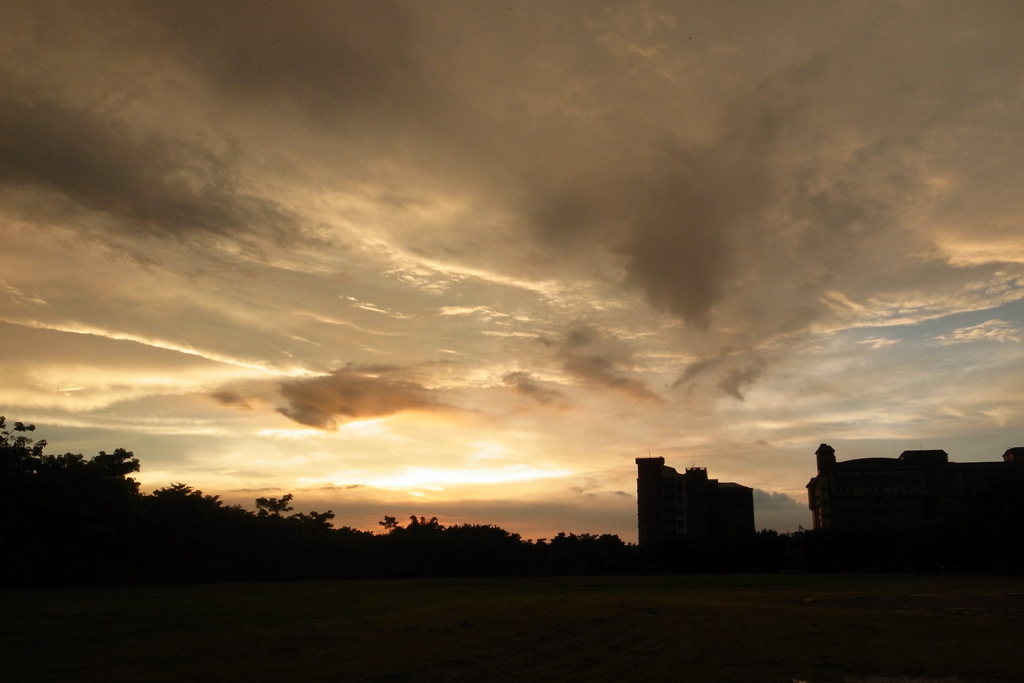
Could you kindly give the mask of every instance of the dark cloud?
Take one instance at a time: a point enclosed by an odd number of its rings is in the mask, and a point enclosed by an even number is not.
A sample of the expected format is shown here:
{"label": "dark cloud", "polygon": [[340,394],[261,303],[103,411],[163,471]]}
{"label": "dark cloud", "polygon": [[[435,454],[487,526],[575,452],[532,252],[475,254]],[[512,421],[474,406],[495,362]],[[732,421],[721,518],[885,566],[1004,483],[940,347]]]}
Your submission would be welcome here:
{"label": "dark cloud", "polygon": [[600,334],[595,328],[588,326],[581,326],[569,330],[565,335],[564,344],[567,349],[577,349],[596,343],[600,338]]}
{"label": "dark cloud", "polygon": [[35,188],[60,194],[83,209],[107,213],[133,230],[181,237],[198,233],[242,236],[265,232],[281,240],[295,231],[295,220],[274,202],[238,191],[230,164],[212,152],[184,142],[153,135],[138,140],[125,125],[105,116],[59,104],[0,80],[9,87],[0,98],[0,186]]}
{"label": "dark cloud", "polygon": [[678,388],[697,380],[702,376],[711,375],[718,377],[715,386],[734,398],[741,401],[746,400],[740,389],[751,384],[764,372],[766,363],[763,358],[750,352],[736,353],[726,347],[719,355],[695,361],[687,366],[672,386]]}
{"label": "dark cloud", "polygon": [[626,376],[616,369],[615,365],[611,360],[598,356],[575,356],[566,360],[563,367],[565,371],[592,384],[621,392],[638,400],[660,401],[664,400],[643,381],[638,379]]}
{"label": "dark cloud", "polygon": [[764,366],[763,362],[758,362],[753,364],[739,367],[732,367],[726,370],[718,382],[717,387],[721,389],[731,396],[741,401],[746,400],[740,390],[743,387],[752,384],[758,377],[763,372]]}
{"label": "dark cloud", "polygon": [[280,393],[288,402],[288,407],[279,409],[281,413],[298,423],[323,429],[334,429],[339,419],[381,417],[407,411],[434,411],[448,408],[435,392],[414,381],[389,376],[385,373],[349,366],[323,376],[286,382],[281,385]]}
{"label": "dark cloud", "polygon": [[579,179],[536,194],[542,204],[528,212],[535,218],[538,234],[566,252],[588,254],[597,242],[626,257],[625,285],[642,289],[651,305],[674,314],[694,328],[708,329],[714,311],[737,274],[735,252],[745,246],[741,235],[756,230],[760,215],[772,205],[773,186],[768,163],[772,146],[778,134],[780,113],[763,104],[747,102],[737,107],[728,130],[711,143],[694,144],[663,135],[643,162],[623,164],[609,174]]}
{"label": "dark cloud", "polygon": [[722,363],[722,357],[715,357],[711,358],[707,358],[696,361],[688,365],[680,376],[673,384],[673,389],[681,386],[700,375],[713,369]]}
{"label": "dark cloud", "polygon": [[136,8],[156,25],[180,59],[212,80],[220,90],[264,106],[287,101],[318,117],[379,116],[391,120],[424,105],[427,95],[421,88],[420,62],[412,55],[417,34],[402,5],[387,0],[365,3],[308,0],[298,3],[282,3],[271,0],[172,0],[165,2],[141,4]]}
{"label": "dark cloud", "polygon": [[754,497],[755,507],[761,510],[789,510],[795,507],[803,508],[802,505],[787,495],[782,493],[766,491],[759,489],[754,489]]}
{"label": "dark cloud", "polygon": [[627,493],[620,490],[613,491],[603,490],[594,491],[584,487],[578,486],[574,486],[567,489],[574,494],[585,496],[591,498],[595,498],[607,496],[612,496],[622,498],[633,498],[634,494]]}
{"label": "dark cloud", "polygon": [[[634,222],[634,232],[622,250],[629,256],[627,283],[642,287],[652,305],[671,312],[693,326],[704,329],[710,325],[712,312],[723,296],[726,283],[735,277],[732,239],[749,227],[746,222],[755,221],[768,200],[770,181],[762,166],[765,140],[745,140],[737,135],[727,138],[728,142],[708,150],[670,150],[664,167],[650,184],[646,204],[640,208]],[[758,128],[758,135],[771,134]]]}
{"label": "dark cloud", "polygon": [[543,404],[548,404],[565,400],[561,391],[547,388],[531,377],[529,373],[521,371],[505,374],[502,380],[503,384],[511,388],[518,393],[532,398]]}
{"label": "dark cloud", "polygon": [[785,533],[795,531],[802,527],[810,527],[812,519],[806,503],[801,503],[782,493],[767,491],[755,488],[753,494],[756,524],[758,528],[766,528]]}
{"label": "dark cloud", "polygon": [[222,405],[241,409],[242,410],[251,411],[254,409],[247,398],[236,392],[228,390],[221,390],[210,394],[210,397]]}
{"label": "dark cloud", "polygon": [[618,340],[602,334],[599,330],[587,325],[580,325],[569,330],[560,344],[556,343],[556,354],[562,362],[563,371],[592,385],[620,392],[637,400],[662,402],[664,399],[649,387],[643,380],[627,375],[623,366],[628,368],[633,365],[627,348]]}

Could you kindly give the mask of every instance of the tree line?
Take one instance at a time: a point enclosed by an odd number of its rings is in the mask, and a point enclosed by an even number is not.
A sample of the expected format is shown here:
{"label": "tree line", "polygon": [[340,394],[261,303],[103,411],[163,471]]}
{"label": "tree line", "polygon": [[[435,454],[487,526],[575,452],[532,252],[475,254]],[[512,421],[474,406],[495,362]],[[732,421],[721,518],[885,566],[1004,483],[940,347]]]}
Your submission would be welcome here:
{"label": "tree line", "polygon": [[132,475],[140,470],[139,460],[125,448],[87,458],[79,454],[47,455],[45,440],[33,441],[34,426],[18,422],[10,425],[0,416],[0,586],[123,583],[510,575],[627,572],[636,570],[635,548],[614,535],[560,533],[550,540],[530,541],[494,525],[441,525],[436,518],[413,517],[403,526],[393,517],[384,517],[379,534],[332,524],[333,512],[293,512],[291,493],[278,498],[257,498],[253,511],[223,501],[183,483],[173,483],[146,495]]}
{"label": "tree line", "polygon": [[[617,535],[560,533],[553,538],[532,541],[494,525],[442,525],[437,519],[413,516],[404,524],[386,515],[377,533],[332,524],[333,512],[293,512],[291,495],[255,499],[255,510],[228,504],[184,483],[173,483],[146,495],[132,475],[141,469],[137,457],[121,448],[88,458],[78,454],[47,455],[45,440],[33,441],[34,426],[0,418],[0,586],[125,584],[142,583],[476,576],[571,575],[688,572],[1021,570],[1024,566],[1024,486],[982,498],[953,524],[910,535],[840,534],[811,530],[784,535],[770,530],[728,538],[683,539],[654,549],[623,542]],[[996,516],[1001,524],[979,524]]]}

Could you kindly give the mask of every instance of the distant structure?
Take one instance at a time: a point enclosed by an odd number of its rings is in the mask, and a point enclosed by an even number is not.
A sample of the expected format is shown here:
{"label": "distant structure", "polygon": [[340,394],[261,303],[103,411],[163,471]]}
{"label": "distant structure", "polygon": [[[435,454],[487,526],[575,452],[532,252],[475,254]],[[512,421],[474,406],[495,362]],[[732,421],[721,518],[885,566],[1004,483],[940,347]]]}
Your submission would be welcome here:
{"label": "distant structure", "polygon": [[897,458],[873,457],[837,462],[834,448],[822,443],[816,452],[818,474],[807,483],[809,506],[812,512],[814,529],[867,530],[887,530],[904,531],[932,521],[940,521],[959,508],[968,497],[1012,473],[1024,474],[1024,447],[1009,448],[1003,455],[1003,461],[963,463],[950,462],[948,454],[942,450],[921,450],[905,451]]}
{"label": "distant structure", "polygon": [[688,467],[683,474],[665,465],[662,457],[636,458],[638,469],[638,516],[639,544],[652,545],[686,536],[693,537],[726,536],[754,533],[753,489],[738,484],[709,479],[706,468]]}

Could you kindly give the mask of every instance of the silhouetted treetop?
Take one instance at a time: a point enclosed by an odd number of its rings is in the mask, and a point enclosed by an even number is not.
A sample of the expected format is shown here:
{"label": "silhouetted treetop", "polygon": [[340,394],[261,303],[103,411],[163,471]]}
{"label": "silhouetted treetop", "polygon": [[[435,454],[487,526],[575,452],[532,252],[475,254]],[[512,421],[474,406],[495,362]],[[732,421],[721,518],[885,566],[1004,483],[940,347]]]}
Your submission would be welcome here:
{"label": "silhouetted treetop", "polygon": [[0,455],[4,462],[15,462],[34,457],[40,457],[47,443],[44,439],[35,442],[24,433],[35,431],[35,425],[16,422],[8,429],[5,416],[0,416]]}
{"label": "silhouetted treetop", "polygon": [[289,504],[294,495],[290,493],[283,496],[279,499],[275,498],[258,498],[255,502],[259,516],[264,517],[270,515],[280,517],[282,512],[292,511],[293,509]]}

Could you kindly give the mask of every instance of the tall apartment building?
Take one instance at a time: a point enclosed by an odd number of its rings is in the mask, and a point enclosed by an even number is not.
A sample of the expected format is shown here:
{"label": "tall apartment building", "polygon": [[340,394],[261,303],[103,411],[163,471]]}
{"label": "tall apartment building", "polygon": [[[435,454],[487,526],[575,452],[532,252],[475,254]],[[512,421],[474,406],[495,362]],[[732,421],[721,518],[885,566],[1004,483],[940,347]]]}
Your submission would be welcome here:
{"label": "tall apartment building", "polygon": [[694,537],[725,536],[754,533],[753,489],[738,484],[709,479],[706,468],[691,467],[681,474],[671,467],[665,466],[663,457],[636,458],[638,469],[638,521],[639,541],[641,545],[657,544],[686,536]]}
{"label": "tall apartment building", "polygon": [[818,474],[807,483],[809,505],[815,529],[870,530],[906,530],[933,521],[939,521],[956,512],[968,497],[1010,475],[1024,476],[1024,447],[1011,448],[1004,453],[1002,461],[962,463],[950,462],[948,454],[942,450],[903,451],[898,458],[874,457],[837,462],[834,448],[822,443],[816,452]]}

